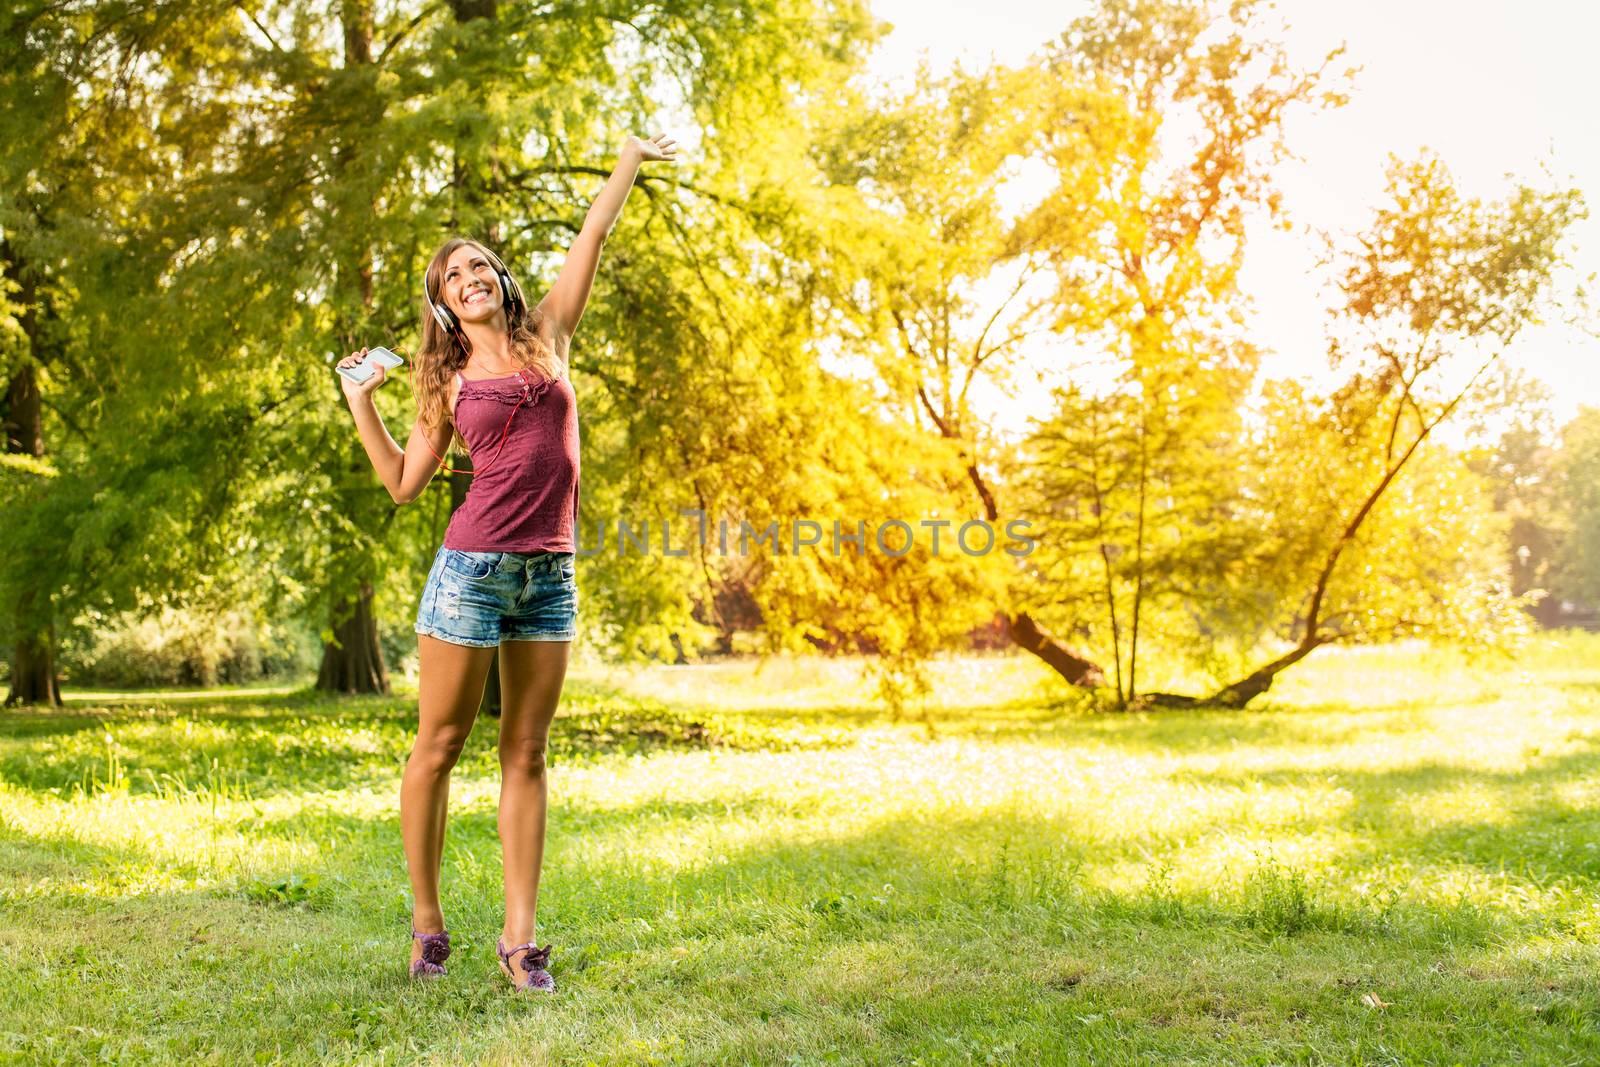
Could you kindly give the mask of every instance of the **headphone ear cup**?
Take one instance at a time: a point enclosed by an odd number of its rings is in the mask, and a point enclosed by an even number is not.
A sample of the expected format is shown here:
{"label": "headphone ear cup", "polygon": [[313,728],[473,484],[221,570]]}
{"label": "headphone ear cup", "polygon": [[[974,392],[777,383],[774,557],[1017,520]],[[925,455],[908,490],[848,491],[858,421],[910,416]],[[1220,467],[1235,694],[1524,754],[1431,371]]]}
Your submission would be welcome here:
{"label": "headphone ear cup", "polygon": [[506,311],[514,314],[523,308],[522,295],[522,288],[513,282],[506,270],[501,270],[498,277],[501,282],[501,293],[506,294]]}
{"label": "headphone ear cup", "polygon": [[519,286],[503,268],[498,274],[507,307],[508,314],[519,314],[526,311],[526,305]]}
{"label": "headphone ear cup", "polygon": [[457,327],[455,317],[449,309],[429,301],[436,320],[447,333],[453,333]]}
{"label": "headphone ear cup", "polygon": [[448,334],[453,334],[457,327],[457,321],[451,311],[443,305],[441,292],[441,302],[435,302],[429,289],[427,280],[425,276],[424,283],[424,298],[436,321]]}

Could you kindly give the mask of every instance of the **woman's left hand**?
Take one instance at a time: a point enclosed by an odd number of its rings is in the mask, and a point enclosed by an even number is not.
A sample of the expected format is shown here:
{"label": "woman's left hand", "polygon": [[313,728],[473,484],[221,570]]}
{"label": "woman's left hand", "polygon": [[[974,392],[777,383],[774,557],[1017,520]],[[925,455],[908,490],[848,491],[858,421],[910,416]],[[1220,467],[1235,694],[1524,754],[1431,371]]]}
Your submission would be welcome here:
{"label": "woman's left hand", "polygon": [[637,153],[641,161],[655,161],[676,162],[676,141],[663,134],[658,134],[647,140],[634,136],[630,136],[624,146],[624,152],[632,151]]}

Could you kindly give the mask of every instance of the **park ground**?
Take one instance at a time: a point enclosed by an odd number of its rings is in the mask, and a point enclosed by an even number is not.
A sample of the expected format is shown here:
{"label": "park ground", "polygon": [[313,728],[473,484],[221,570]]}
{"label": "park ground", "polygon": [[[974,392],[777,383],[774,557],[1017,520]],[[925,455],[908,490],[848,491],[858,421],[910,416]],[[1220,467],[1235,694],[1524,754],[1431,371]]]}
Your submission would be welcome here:
{"label": "park ground", "polygon": [[301,689],[73,695],[65,712],[6,711],[0,726],[0,1063],[876,1063],[1585,1064],[1600,1058],[1600,634],[1545,635],[1514,657],[1415,646],[1320,651],[1247,711],[1085,715],[1025,656],[970,657],[940,663],[937,707],[900,719],[875,710],[858,662],[802,659],[624,670],[579,662],[551,742],[552,808],[540,913],[560,991],[547,1000],[512,996],[492,953],[501,908],[493,720],[481,720],[454,778],[444,866],[444,904],[455,946],[445,980],[415,985],[406,978],[408,891],[398,833],[398,780],[415,724],[415,695],[331,701]]}

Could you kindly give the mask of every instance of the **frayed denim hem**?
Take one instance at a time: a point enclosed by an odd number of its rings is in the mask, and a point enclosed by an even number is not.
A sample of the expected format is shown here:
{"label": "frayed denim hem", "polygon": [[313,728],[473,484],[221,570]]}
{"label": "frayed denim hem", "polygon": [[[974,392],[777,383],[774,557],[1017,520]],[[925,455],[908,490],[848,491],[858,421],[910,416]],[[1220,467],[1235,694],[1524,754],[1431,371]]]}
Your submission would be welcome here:
{"label": "frayed denim hem", "polygon": [[499,643],[498,639],[487,641],[465,639],[429,629],[416,628],[415,632],[419,635],[430,636],[445,642],[466,647],[485,648],[497,648]]}

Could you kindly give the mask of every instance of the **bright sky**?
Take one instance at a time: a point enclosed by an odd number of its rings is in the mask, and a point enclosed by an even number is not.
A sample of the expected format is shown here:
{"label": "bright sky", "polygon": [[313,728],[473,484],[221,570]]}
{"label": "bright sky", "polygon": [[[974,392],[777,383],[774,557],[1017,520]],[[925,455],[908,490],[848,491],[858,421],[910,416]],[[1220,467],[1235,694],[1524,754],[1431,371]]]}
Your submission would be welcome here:
{"label": "bright sky", "polygon": [[[1340,66],[1360,65],[1349,105],[1328,112],[1301,111],[1287,127],[1288,144],[1304,161],[1285,165],[1279,177],[1287,208],[1301,229],[1287,234],[1263,227],[1252,237],[1242,284],[1255,303],[1258,341],[1275,353],[1267,367],[1274,376],[1324,377],[1324,279],[1314,268],[1320,241],[1307,237],[1304,226],[1340,233],[1358,229],[1381,198],[1387,153],[1411,158],[1425,145],[1439,153],[1465,193],[1496,199],[1511,186],[1506,174],[1548,188],[1540,166],[1585,193],[1592,217],[1574,231],[1575,265],[1582,276],[1600,271],[1600,137],[1593,109],[1600,98],[1600,73],[1592,54],[1600,35],[1600,2],[1573,0],[1280,0],[1277,12],[1291,27],[1284,39],[1305,67],[1342,41],[1349,45]],[[979,9],[958,0],[871,0],[875,14],[895,25],[872,62],[875,74],[894,83],[906,79],[923,50],[937,70],[963,59],[1019,64],[1089,8],[1083,0],[989,0]],[[1550,384],[1558,425],[1583,405],[1600,406],[1600,339],[1570,327],[1552,325],[1524,334],[1505,359]]]}

